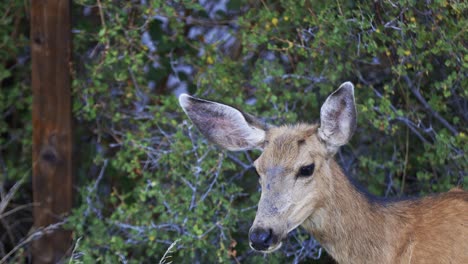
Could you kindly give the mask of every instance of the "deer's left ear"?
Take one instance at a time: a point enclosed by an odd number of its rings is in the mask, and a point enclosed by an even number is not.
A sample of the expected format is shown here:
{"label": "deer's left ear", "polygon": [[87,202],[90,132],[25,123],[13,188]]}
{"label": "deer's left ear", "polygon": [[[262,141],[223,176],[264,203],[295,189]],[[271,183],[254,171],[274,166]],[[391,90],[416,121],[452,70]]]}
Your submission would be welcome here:
{"label": "deer's left ear", "polygon": [[336,153],[339,147],[346,144],[352,136],[356,128],[357,111],[356,110],[354,95],[354,85],[350,82],[345,82],[334,92],[329,96],[321,108],[320,115],[320,127],[318,131],[318,135],[326,144],[330,154]]}

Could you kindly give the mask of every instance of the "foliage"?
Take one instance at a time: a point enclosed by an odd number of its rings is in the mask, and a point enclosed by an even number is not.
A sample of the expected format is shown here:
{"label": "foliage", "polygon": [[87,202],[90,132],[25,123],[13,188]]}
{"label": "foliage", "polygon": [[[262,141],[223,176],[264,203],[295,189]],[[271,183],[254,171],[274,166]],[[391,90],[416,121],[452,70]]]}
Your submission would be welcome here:
{"label": "foliage", "polygon": [[[29,90],[29,54],[27,50],[29,43],[26,35],[29,28],[23,24],[27,21],[24,13],[25,9],[24,2],[15,1],[0,4],[0,10],[3,15],[0,18],[0,87],[1,91],[0,95],[0,136],[0,169],[3,179],[3,184],[7,180],[19,180],[27,172],[30,163],[31,131],[31,93]],[[29,164],[25,166],[22,164]]]}
{"label": "foliage", "polygon": [[[231,153],[221,151],[201,137],[181,111],[175,95],[183,91],[239,107],[274,124],[318,120],[320,106],[327,95],[341,83],[349,80],[355,83],[359,116],[358,129],[352,141],[337,156],[347,174],[357,179],[374,194],[385,196],[415,195],[443,191],[466,181],[468,168],[467,155],[468,87],[466,79],[468,64],[467,49],[463,42],[467,27],[466,4],[462,1],[357,1],[198,1],[142,1],[74,0],[74,114],[77,120],[80,160],[77,165],[79,193],[78,206],[68,220],[68,228],[73,230],[76,243],[72,261],[78,263],[150,263],[168,261],[176,263],[282,263],[312,261],[320,256],[319,246],[311,237],[299,230],[290,235],[281,252],[266,256],[253,253],[248,246],[247,235],[259,196],[256,176],[250,165],[259,153],[253,152]],[[29,138],[28,95],[21,92],[25,85],[21,74],[16,72],[7,97],[3,95],[0,113],[19,103],[22,138]],[[1,128],[8,118],[2,117],[0,129],[7,139],[13,130]],[[19,163],[7,164],[9,170],[23,170]],[[2,148],[5,157],[18,150]],[[22,50],[20,45],[8,44],[14,49]],[[30,146],[26,139],[21,146]]]}
{"label": "foliage", "polygon": [[[258,199],[257,185],[249,164],[257,153],[224,153],[205,142],[182,114],[174,95],[182,85],[191,93],[243,107],[246,111],[261,115],[274,123],[317,120],[320,103],[342,81],[351,80],[357,84],[357,98],[360,112],[359,129],[351,145],[343,150],[340,156],[349,174],[356,175],[373,193],[394,196],[447,190],[466,178],[466,107],[466,52],[462,38],[466,22],[461,15],[466,7],[463,3],[435,2],[429,6],[409,1],[377,2],[373,5],[343,1],[332,3],[277,1],[267,2],[229,1],[225,8],[216,9],[213,2],[198,3],[149,1],[143,4],[102,1],[95,12],[100,14],[98,26],[77,25],[80,33],[76,35],[77,54],[90,54],[79,63],[87,66],[75,80],[75,112],[82,121],[88,121],[99,137],[93,162],[97,165],[109,162],[91,202],[89,190],[82,191],[82,205],[71,220],[76,236],[83,238],[80,247],[84,262],[98,259],[104,262],[124,262],[157,261],[172,242],[179,240],[173,255],[174,261],[226,262],[232,260],[255,263],[262,259],[269,262],[299,261],[307,257],[298,249],[290,248],[267,258],[251,254],[247,244],[247,232],[254,215],[253,207]],[[80,6],[93,5],[94,1],[80,1]],[[317,247],[303,244],[302,249],[312,250]],[[179,85],[171,86],[175,78]]]}
{"label": "foliage", "polygon": [[[24,1],[1,1],[0,6],[0,129],[0,263],[4,256],[18,244],[27,233],[32,222],[31,217],[31,189],[26,187],[29,180],[31,162],[31,144],[32,138],[31,105],[32,101],[29,83],[30,68],[28,46],[28,22],[27,13],[28,7]],[[20,251],[15,256],[21,255]]]}

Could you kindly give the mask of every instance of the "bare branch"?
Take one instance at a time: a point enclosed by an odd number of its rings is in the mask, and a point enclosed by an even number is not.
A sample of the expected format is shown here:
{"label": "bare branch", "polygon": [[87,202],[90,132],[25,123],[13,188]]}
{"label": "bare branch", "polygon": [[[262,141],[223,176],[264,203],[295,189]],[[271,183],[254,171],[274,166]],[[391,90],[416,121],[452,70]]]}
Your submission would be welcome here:
{"label": "bare branch", "polygon": [[177,239],[171,244],[164,254],[159,263],[160,264],[170,264],[173,262],[168,260],[172,257],[169,254],[173,253],[174,249],[174,248],[179,241],[179,239]]}
{"label": "bare branch", "polygon": [[22,184],[25,178],[25,176],[24,176],[12,186],[8,192],[4,197],[0,197],[3,199],[0,202],[0,218],[2,218],[2,213],[4,212],[12,198],[13,198],[15,194],[18,190],[19,188]]}
{"label": "bare branch", "polygon": [[24,240],[19,243],[9,252],[0,260],[0,264],[6,263],[6,262],[11,255],[12,255],[21,248],[27,244],[33,241],[38,239],[44,235],[49,234],[58,229],[62,227],[66,222],[67,221],[62,221],[57,223],[49,225],[49,226],[36,229],[37,230],[27,236]]}
{"label": "bare branch", "polygon": [[431,112],[432,115],[443,125],[452,132],[455,136],[459,134],[456,128],[454,127],[446,120],[436,111],[433,109],[420,93],[419,86],[417,87],[414,86],[413,83],[408,76],[403,76],[403,78],[406,82],[413,94],[424,107]]}

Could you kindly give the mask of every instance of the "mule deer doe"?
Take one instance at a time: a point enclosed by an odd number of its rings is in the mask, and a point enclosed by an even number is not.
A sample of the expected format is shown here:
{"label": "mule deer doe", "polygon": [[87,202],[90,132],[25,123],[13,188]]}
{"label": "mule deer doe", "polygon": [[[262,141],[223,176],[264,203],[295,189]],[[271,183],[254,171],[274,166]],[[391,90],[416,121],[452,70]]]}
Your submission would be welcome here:
{"label": "mule deer doe", "polygon": [[249,233],[250,245],[255,250],[267,253],[277,250],[288,233],[300,225],[313,235],[333,258],[340,263],[468,263],[468,193],[456,188],[446,193],[417,199],[391,202],[374,201],[356,189],[333,158],[339,147],[347,143],[351,137],[356,127],[356,111],[354,99],[354,87],[352,83],[346,82],[327,98],[320,112],[320,124],[307,124],[287,125],[278,127],[265,124],[254,117],[229,106],[200,99],[184,94],[179,97],[180,105],[204,136],[222,147],[232,151],[259,149],[264,153],[253,163],[260,177],[261,195],[256,216]]}

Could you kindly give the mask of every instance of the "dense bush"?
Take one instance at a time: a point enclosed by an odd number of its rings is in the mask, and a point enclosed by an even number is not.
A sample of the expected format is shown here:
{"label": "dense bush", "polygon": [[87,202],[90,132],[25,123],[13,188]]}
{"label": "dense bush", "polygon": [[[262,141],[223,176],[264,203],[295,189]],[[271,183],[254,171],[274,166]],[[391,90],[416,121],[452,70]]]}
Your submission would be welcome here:
{"label": "dense bush", "polygon": [[[1,1],[0,6],[0,141],[0,260],[18,244],[28,232],[32,223],[31,212],[31,201],[32,197],[31,190],[28,186],[31,173],[31,146],[32,138],[31,105],[32,101],[30,87],[30,66],[28,32],[29,27],[27,13],[28,8],[25,1]],[[24,252],[19,249],[18,253]]]}
{"label": "dense bush", "polygon": [[[75,236],[74,263],[152,263],[156,262],[195,263],[239,262],[246,263],[278,263],[308,261],[320,257],[320,248],[313,239],[299,230],[292,233],[281,251],[265,257],[249,250],[247,235],[259,196],[256,176],[249,163],[259,154],[255,152],[231,153],[222,151],[204,140],[180,110],[175,94],[186,92],[239,107],[274,124],[317,120],[321,103],[341,82],[349,80],[355,83],[359,116],[358,129],[351,143],[336,156],[346,172],[375,194],[383,196],[417,195],[447,190],[466,181],[468,168],[467,155],[468,87],[466,79],[468,64],[467,50],[463,38],[467,28],[466,5],[463,1],[373,1],[268,1],[137,1],[82,0],[74,2],[74,114],[77,120],[77,145],[80,156],[77,178],[79,194],[76,208],[67,223]],[[22,127],[29,127],[28,115],[20,121]],[[3,153],[11,154],[12,149],[2,148]],[[21,100],[28,101],[28,95],[22,95]],[[14,85],[20,85],[20,74]]]}

